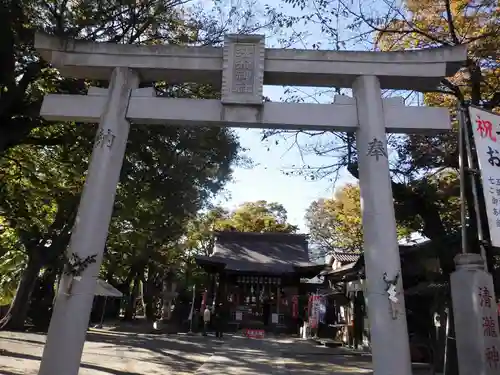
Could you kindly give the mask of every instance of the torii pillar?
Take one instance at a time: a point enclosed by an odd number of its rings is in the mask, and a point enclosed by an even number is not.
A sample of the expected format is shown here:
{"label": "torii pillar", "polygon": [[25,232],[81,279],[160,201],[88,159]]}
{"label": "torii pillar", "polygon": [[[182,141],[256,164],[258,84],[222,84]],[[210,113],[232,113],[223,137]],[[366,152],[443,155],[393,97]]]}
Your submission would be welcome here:
{"label": "torii pillar", "polygon": [[[359,178],[364,242],[363,247],[367,285],[368,317],[369,315],[371,344],[373,359],[374,374],[387,375],[412,374],[404,295],[401,274],[400,258],[388,156],[384,119],[385,119],[379,80],[376,76],[361,76],[354,81],[353,93],[356,100],[359,125],[356,135],[359,166]],[[395,304],[390,300],[387,292],[389,280],[394,282]]]}
{"label": "torii pillar", "polygon": [[105,108],[100,118],[98,130],[80,203],[69,245],[70,254],[77,254],[80,259],[95,255],[95,261],[84,270],[76,282],[72,276],[65,273],[62,276],[48,332],[47,342],[44,348],[39,374],[78,375],[82,353],[96,286],[113,209],[115,195],[125,152],[130,126],[125,116],[131,91],[139,86],[139,78],[137,73],[125,67],[118,67],[113,71],[107,92]]}
{"label": "torii pillar", "polygon": [[[91,89],[88,95],[49,95],[45,97],[41,113],[46,119],[88,122],[101,122],[100,128],[107,138],[103,147],[98,135],[69,251],[84,256],[98,251],[97,262],[82,273],[81,283],[70,293],[59,291],[44,351],[39,375],[77,375],[85,337],[98,268],[101,261],[128,130],[128,123],[192,126],[211,126],[342,131],[355,131],[358,150],[363,220],[365,264],[367,279],[368,312],[371,329],[374,375],[411,375],[411,365],[399,252],[390,177],[386,133],[429,133],[449,130],[451,126],[448,110],[443,108],[404,107],[402,100],[381,99],[381,88],[427,91],[435,89],[443,77],[454,74],[467,58],[464,46],[412,52],[349,52],[265,49],[263,37],[254,35],[233,35],[227,37],[223,48],[153,46],[131,46],[68,41],[37,35],[36,47],[45,58],[68,77],[111,80],[110,89]],[[263,83],[278,85],[332,87],[352,87],[355,98],[337,97],[334,104],[262,103]],[[222,100],[199,100],[156,98],[149,89],[134,89],[138,83],[134,77],[141,77],[144,81],[195,82],[222,86]],[[107,147],[118,141],[119,148]],[[98,201],[92,202],[90,194]]]}

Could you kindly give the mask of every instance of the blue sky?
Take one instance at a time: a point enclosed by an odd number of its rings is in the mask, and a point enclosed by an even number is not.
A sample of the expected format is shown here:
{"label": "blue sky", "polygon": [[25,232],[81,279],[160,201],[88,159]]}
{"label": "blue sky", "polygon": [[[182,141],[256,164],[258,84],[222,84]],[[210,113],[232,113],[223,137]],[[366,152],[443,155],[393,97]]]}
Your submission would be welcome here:
{"label": "blue sky", "polygon": [[[227,201],[222,200],[222,205],[228,208],[233,208],[242,203],[249,201],[263,200],[280,203],[287,209],[290,222],[300,226],[301,232],[307,232],[304,222],[305,211],[312,201],[322,197],[330,197],[333,192],[333,183],[326,179],[315,181],[307,181],[303,176],[286,176],[281,170],[293,164],[300,165],[302,162],[298,151],[294,149],[288,151],[285,145],[280,144],[267,151],[267,144],[260,143],[260,130],[242,130],[238,130],[242,146],[249,149],[247,153],[257,165],[250,169],[236,168],[233,182],[226,187],[230,196]],[[348,178],[347,174],[343,173],[341,178],[337,180],[336,187],[353,179]],[[308,158],[313,162],[317,160],[317,164],[325,162],[324,158],[312,157]]]}
{"label": "blue sky", "polygon": [[[253,160],[255,165],[252,169],[235,168],[233,182],[226,186],[226,191],[216,199],[216,203],[232,210],[244,202],[263,200],[280,203],[287,209],[289,222],[299,226],[301,232],[308,233],[304,218],[306,210],[315,199],[331,197],[335,189],[349,183],[358,182],[343,168],[335,181],[327,178],[320,180],[310,181],[301,176],[289,176],[282,172],[290,167],[306,165],[319,166],[334,164],[336,161],[334,155],[326,156],[305,155],[305,162],[297,148],[279,138],[279,143],[261,141],[261,129],[236,129],[242,147],[249,150],[245,153]],[[306,26],[295,23],[292,30],[280,30],[278,35],[266,35],[266,47],[281,48],[280,40],[285,40],[292,34],[301,33],[302,39],[286,48],[312,48],[312,44],[320,44],[322,49],[334,49],[331,40],[326,39],[318,26],[310,23]],[[307,12],[294,9],[280,0],[214,0],[219,3],[227,1],[226,6],[230,7],[236,4],[258,2],[254,8],[262,8],[266,3],[289,16],[300,16]],[[360,31],[351,31],[347,24],[348,20],[339,21],[338,27],[340,39],[345,41],[342,48],[353,50],[366,50],[372,47],[366,41],[362,42],[355,38]],[[387,15],[388,9],[386,4],[378,0],[351,0],[350,4],[355,10],[362,8],[369,11],[373,15]],[[315,88],[300,88],[305,102],[331,103],[333,99],[332,93],[317,95]],[[283,101],[288,95],[283,87],[264,86],[264,95],[275,101]],[[420,241],[422,237],[417,234],[411,239]],[[350,96],[350,89],[343,93]],[[211,0],[200,0],[204,2]]]}
{"label": "blue sky", "polygon": [[[247,155],[256,163],[252,169],[236,168],[234,175],[234,181],[227,186],[225,195],[218,198],[218,202],[227,208],[231,209],[247,201],[263,200],[281,203],[288,212],[288,218],[291,223],[299,226],[301,232],[308,232],[304,220],[304,214],[311,202],[322,197],[331,197],[335,188],[349,182],[356,181],[345,171],[341,172],[335,184],[329,179],[310,181],[301,176],[286,176],[282,170],[293,165],[303,165],[300,152],[295,146],[290,149],[290,143],[285,142],[281,139],[277,146],[274,142],[266,143],[261,142],[261,131],[257,129],[237,129],[241,145],[248,150]],[[291,48],[310,48],[312,44],[322,40],[324,47],[328,42],[323,40],[320,32],[314,26],[308,25],[307,34],[299,43],[294,44]],[[264,94],[273,101],[281,101],[286,95],[283,87],[264,86]],[[307,164],[316,166],[334,162],[333,158],[320,157],[313,155],[306,155]],[[278,47],[278,36],[266,36],[266,46],[271,47]],[[296,15],[297,11],[288,6],[284,6],[280,3],[281,11],[289,15]],[[333,98],[330,94],[326,96],[315,99],[325,103],[331,102]],[[293,32],[304,32],[303,28],[297,25]],[[309,94],[313,94],[313,89],[305,90]],[[284,30],[285,35],[288,30]]]}

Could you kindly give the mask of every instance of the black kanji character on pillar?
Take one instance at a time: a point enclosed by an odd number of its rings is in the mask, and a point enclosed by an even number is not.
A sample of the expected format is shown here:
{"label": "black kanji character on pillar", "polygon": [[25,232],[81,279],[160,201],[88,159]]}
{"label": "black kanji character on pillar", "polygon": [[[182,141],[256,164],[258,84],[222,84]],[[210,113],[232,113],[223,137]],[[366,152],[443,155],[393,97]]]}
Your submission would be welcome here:
{"label": "black kanji character on pillar", "polygon": [[483,307],[487,307],[487,308],[491,307],[492,294],[490,292],[487,286],[483,287],[479,287],[479,296],[480,306]]}
{"label": "black kanji character on pillar", "polygon": [[482,324],[484,332],[484,336],[493,337],[497,337],[497,333],[495,321],[492,317],[483,317],[483,324]]}
{"label": "black kanji character on pillar", "polygon": [[[376,160],[378,161],[380,157],[387,157],[387,153],[385,147],[384,148],[384,143],[376,138],[374,138],[373,141],[369,142],[368,145],[368,149],[367,156],[375,156]],[[500,158],[499,161],[500,163]]]}
{"label": "black kanji character on pillar", "polygon": [[488,162],[493,166],[500,166],[500,162],[499,151],[495,149],[494,149],[490,146],[488,146],[488,152],[487,150],[488,157],[489,155]]}
{"label": "black kanji character on pillar", "polygon": [[487,347],[485,351],[486,360],[490,368],[498,368],[498,365],[500,358],[498,351],[495,346],[491,346],[493,347]]}

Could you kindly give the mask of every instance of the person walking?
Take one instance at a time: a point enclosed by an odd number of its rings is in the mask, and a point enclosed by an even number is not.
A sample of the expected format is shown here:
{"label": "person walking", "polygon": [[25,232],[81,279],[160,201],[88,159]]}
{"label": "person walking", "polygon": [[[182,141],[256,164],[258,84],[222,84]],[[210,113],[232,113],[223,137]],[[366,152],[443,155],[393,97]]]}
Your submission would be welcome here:
{"label": "person walking", "polygon": [[206,306],[204,311],[203,314],[203,336],[207,336],[207,330],[210,323],[211,317],[211,312],[208,306]]}

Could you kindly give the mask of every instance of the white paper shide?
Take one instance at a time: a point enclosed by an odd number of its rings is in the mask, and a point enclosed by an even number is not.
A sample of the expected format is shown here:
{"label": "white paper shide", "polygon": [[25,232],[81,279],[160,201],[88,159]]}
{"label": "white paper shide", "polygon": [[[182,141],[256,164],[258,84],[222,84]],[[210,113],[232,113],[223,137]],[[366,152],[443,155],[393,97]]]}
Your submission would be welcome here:
{"label": "white paper shide", "polygon": [[492,246],[500,246],[500,133],[500,116],[490,112],[471,107],[470,106],[469,111],[473,129],[474,138],[478,160],[482,178],[485,203],[489,227],[491,242]]}

